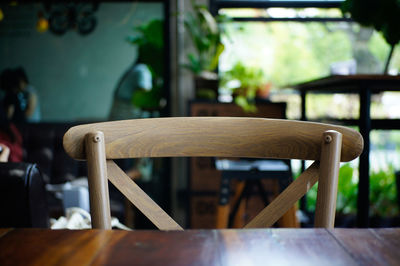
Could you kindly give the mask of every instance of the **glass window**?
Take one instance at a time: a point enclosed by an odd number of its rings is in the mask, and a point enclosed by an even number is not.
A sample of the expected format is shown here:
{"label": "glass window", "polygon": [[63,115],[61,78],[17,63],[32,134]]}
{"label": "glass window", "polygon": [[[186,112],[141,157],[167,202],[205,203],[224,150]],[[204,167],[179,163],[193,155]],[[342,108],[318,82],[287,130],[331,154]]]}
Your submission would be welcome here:
{"label": "glass window", "polygon": [[[245,8],[238,8],[236,9],[221,9],[219,13],[235,19],[224,24],[225,33],[222,37],[225,49],[220,59],[219,71],[221,77],[239,63],[246,67],[262,69],[265,80],[274,92],[295,84],[330,75],[330,74],[383,73],[386,60],[391,47],[386,43],[381,34],[369,28],[361,27],[357,23],[342,19],[340,10],[336,8],[306,8],[302,9],[284,8],[257,9]],[[325,105],[310,98],[308,112],[309,118],[333,115],[340,118],[358,118],[358,106],[353,96],[345,95],[338,102],[338,97],[326,97]],[[372,118],[379,118],[388,117],[391,113],[385,106],[383,101],[385,97],[374,97],[378,100],[372,104]],[[289,118],[299,118],[299,100],[293,97],[289,99],[287,114]],[[400,49],[398,46],[394,52],[389,69],[389,73],[396,74],[400,72]],[[250,21],[240,20],[240,18],[278,18],[274,20],[260,21]],[[309,18],[311,21],[283,21],[279,18]],[[227,92],[230,86],[235,86],[235,83],[222,83],[221,90]],[[348,103],[351,108],[343,109],[344,103]],[[313,18],[329,18],[325,20],[313,20]],[[315,96],[322,100],[324,96]],[[337,19],[337,21],[330,21],[329,19]]]}
{"label": "glass window", "polygon": [[[221,56],[219,72],[223,80],[239,63],[247,69],[259,69],[263,74],[263,82],[267,82],[274,91],[269,98],[273,101],[287,101],[287,118],[300,119],[300,98],[296,91],[284,90],[295,84],[334,74],[383,74],[386,61],[390,51],[390,47],[379,33],[370,28],[365,28],[354,22],[343,17],[339,7],[341,1],[214,1],[220,9],[217,13],[233,18],[230,22],[224,24],[225,31],[222,37],[225,49]],[[395,177],[394,172],[399,170],[399,130],[375,130],[371,133],[370,176],[370,214],[388,216],[398,215],[398,208],[395,201]],[[331,118],[348,119],[359,117],[359,106],[358,95],[338,94],[331,95],[323,94],[308,94],[307,99],[307,119],[327,119]],[[358,180],[357,161],[341,166],[337,207],[338,213],[354,213],[356,209],[356,193]],[[371,118],[400,118],[398,105],[400,92],[386,92],[372,96],[371,111]],[[389,74],[397,75],[400,71],[400,48],[396,46],[389,67]],[[231,91],[230,89],[239,87],[238,83],[230,82],[222,82],[222,91]],[[315,205],[316,190],[312,190],[308,195],[309,208]],[[312,8],[312,2],[318,3]]]}
{"label": "glass window", "polygon": [[[225,50],[221,57],[220,66],[220,72],[228,71],[236,62],[240,61],[247,66],[254,66],[262,68],[266,76],[274,85],[279,87],[305,81],[335,73],[349,74],[354,73],[383,73],[384,66],[390,47],[379,33],[368,28],[360,27],[357,23],[344,21],[326,22],[310,21],[312,22],[279,21],[261,22],[233,21],[225,24],[225,32],[223,39]],[[270,9],[223,9],[219,12],[230,17],[250,16],[255,17],[328,17],[339,17],[341,13],[338,9],[320,9],[314,8],[296,9],[272,8]],[[397,73],[400,69],[400,57],[399,48],[397,48],[392,59],[390,67],[391,73]]]}

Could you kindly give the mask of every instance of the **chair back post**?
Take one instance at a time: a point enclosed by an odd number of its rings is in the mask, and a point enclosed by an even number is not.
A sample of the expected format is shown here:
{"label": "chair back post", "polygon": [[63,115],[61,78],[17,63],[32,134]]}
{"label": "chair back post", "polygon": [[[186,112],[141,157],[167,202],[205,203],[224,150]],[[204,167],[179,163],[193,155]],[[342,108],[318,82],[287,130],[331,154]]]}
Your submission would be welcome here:
{"label": "chair back post", "polygon": [[338,177],[340,164],[342,141],[342,134],[333,130],[328,130],[323,133],[322,140],[319,176],[317,199],[316,205],[314,227],[333,228],[334,226],[338,181]]}
{"label": "chair back post", "polygon": [[111,229],[111,225],[110,208],[107,173],[106,162],[105,147],[104,134],[100,131],[87,133],[85,136],[85,148],[88,171],[88,179],[90,199],[90,207],[92,223],[92,228],[101,229]]}

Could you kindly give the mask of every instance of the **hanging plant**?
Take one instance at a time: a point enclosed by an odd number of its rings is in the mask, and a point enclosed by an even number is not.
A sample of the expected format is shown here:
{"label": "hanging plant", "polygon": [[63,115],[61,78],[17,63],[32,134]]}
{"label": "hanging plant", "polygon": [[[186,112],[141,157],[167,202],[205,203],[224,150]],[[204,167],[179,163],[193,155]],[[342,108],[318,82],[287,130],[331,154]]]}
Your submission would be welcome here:
{"label": "hanging plant", "polygon": [[222,29],[220,24],[218,23],[222,18],[221,16],[215,17],[210,13],[206,6],[197,4],[192,0],[193,12],[185,13],[185,19],[184,24],[189,34],[192,43],[195,49],[195,53],[190,53],[187,55],[189,63],[184,66],[192,71],[196,75],[200,75],[203,71],[210,72],[216,70],[221,53],[224,51],[224,46],[221,40],[221,33]]}
{"label": "hanging plant", "polygon": [[341,9],[344,14],[350,14],[352,18],[363,26],[372,27],[377,31],[381,32],[386,41],[391,47],[385,66],[384,73],[387,74],[394,47],[400,42],[400,25],[399,21],[400,15],[400,0],[383,0],[379,1],[373,0],[347,0],[342,3]]}

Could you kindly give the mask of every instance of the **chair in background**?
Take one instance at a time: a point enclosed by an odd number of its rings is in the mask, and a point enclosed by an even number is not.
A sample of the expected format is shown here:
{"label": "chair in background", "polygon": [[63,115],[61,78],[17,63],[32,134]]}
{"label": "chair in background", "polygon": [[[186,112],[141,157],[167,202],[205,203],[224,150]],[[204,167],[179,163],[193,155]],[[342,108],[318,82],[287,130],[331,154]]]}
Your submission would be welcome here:
{"label": "chair in background", "polygon": [[[265,206],[269,204],[270,200],[274,195],[274,189],[279,195],[293,180],[292,172],[290,160],[283,160],[255,159],[251,160],[237,159],[229,159],[217,158],[215,164],[216,169],[221,172],[218,207],[216,213],[216,221],[215,228],[219,229],[228,228],[241,228],[246,224],[246,220],[252,220],[251,213],[247,213],[246,207],[256,214]],[[296,216],[296,206],[290,209],[277,221],[277,227],[288,227],[295,228],[300,226]],[[268,189],[265,188],[264,180],[268,182]],[[236,180],[236,187],[233,188],[232,183]],[[253,200],[258,200],[260,204],[254,204]],[[251,206],[252,203],[257,206]]]}
{"label": "chair in background", "polygon": [[[290,160],[274,160],[251,158],[239,158],[227,159],[211,157],[192,157],[189,161],[187,185],[184,189],[185,195],[187,225],[192,229],[225,228],[241,228],[257,214],[293,181]],[[259,100],[255,101],[257,112],[245,112],[241,107],[234,103],[195,100],[189,102],[189,116],[246,117],[281,119],[286,119],[286,102],[274,102]],[[277,227],[299,227],[296,215],[297,206],[293,206],[290,210],[277,221]]]}
{"label": "chair in background", "polygon": [[91,211],[93,228],[111,229],[107,179],[111,181],[143,214],[161,230],[183,230],[180,226],[166,213],[144,192],[114,163],[113,159],[151,157],[189,157],[193,156],[291,159],[312,160],[316,161],[294,181],[272,202],[255,217],[245,228],[268,227],[272,225],[319,180],[315,220],[315,227],[333,228],[334,223],[339,165],[340,161],[349,161],[359,157],[363,147],[363,139],[357,131],[345,127],[309,122],[256,118],[195,117],[161,118],[117,121],[90,124],[73,127],[64,135],[64,149],[74,159],[87,160]]}
{"label": "chair in background", "polygon": [[13,227],[19,227],[26,228],[30,227],[39,228],[49,228],[49,223],[48,206],[47,201],[44,180],[36,164],[21,162],[0,162],[0,228]]}

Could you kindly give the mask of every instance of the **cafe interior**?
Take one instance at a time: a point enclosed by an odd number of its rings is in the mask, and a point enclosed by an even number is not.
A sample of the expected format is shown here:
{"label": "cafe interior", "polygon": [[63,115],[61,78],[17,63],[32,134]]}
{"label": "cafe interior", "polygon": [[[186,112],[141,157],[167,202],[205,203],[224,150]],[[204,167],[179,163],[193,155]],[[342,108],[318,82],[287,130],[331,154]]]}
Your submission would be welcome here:
{"label": "cafe interior", "polygon": [[352,264],[395,265],[400,262],[396,248],[400,245],[400,166],[400,22],[400,2],[396,0],[375,1],[345,0],[185,0],[144,1],[5,1],[0,3],[0,94],[1,106],[0,147],[0,265],[39,264],[98,264],[175,265],[264,265],[266,259],[277,265],[297,263],[308,265]]}

